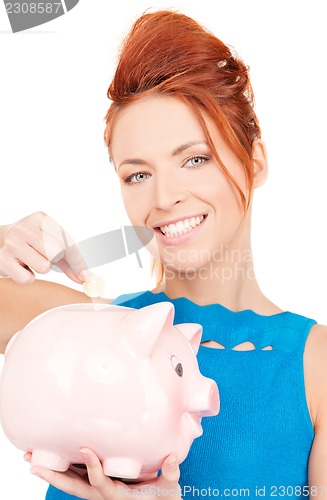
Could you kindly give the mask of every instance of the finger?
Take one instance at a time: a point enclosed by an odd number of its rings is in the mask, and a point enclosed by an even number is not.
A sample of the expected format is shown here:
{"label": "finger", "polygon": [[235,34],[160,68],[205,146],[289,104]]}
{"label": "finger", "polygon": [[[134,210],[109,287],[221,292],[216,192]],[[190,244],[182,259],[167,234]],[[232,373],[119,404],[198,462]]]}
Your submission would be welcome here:
{"label": "finger", "polygon": [[62,228],[58,224],[53,221],[53,225],[51,225],[51,228],[46,225],[46,221],[51,218],[46,217],[38,226],[34,227],[25,228],[25,241],[28,243],[40,253],[49,260],[51,260],[60,252],[65,249],[65,241],[62,236]]}
{"label": "finger", "polygon": [[80,476],[87,476],[87,469],[85,465],[83,464],[74,464],[69,467],[69,470],[71,470]]}
{"label": "finger", "polygon": [[[46,252],[46,256],[54,263],[58,262],[64,258],[73,274],[77,275],[80,272],[87,267],[85,262],[76,243],[70,235],[58,224],[50,217],[46,216],[42,221],[41,226],[41,230],[43,234],[44,246]],[[61,255],[63,251],[65,255]]]}
{"label": "finger", "polygon": [[[37,237],[37,232],[32,234],[26,234],[25,230],[20,229],[15,233],[13,233],[11,239],[2,248],[0,253],[2,266],[1,271],[5,273],[18,283],[26,284],[26,282],[30,283],[34,281],[32,269],[37,272],[43,274],[47,273],[50,269],[50,262],[38,249],[43,246],[39,243],[42,239],[41,236]],[[23,272],[22,267],[26,269],[28,272]],[[10,266],[10,272],[8,270]]]}
{"label": "finger", "polygon": [[6,265],[5,272],[15,283],[20,284],[30,284],[35,281],[35,277],[34,273],[30,270],[28,266],[19,261],[10,254],[6,260]]}
{"label": "finger", "polygon": [[60,242],[50,235],[45,236],[47,240],[46,249],[41,250],[47,255],[47,257],[51,262],[50,266],[53,270],[53,265],[58,268],[63,272],[71,279],[80,284],[86,279],[80,276],[83,271],[87,271],[87,266],[82,256],[78,247],[68,235],[62,229],[62,235],[66,234],[64,238],[62,237]]}
{"label": "finger", "polygon": [[28,244],[23,244],[19,250],[16,255],[17,259],[22,262],[34,271],[41,274],[47,274],[50,270],[50,261],[38,252]]}
{"label": "finger", "polygon": [[16,258],[33,270],[44,274],[51,269],[51,264],[60,261],[59,267],[72,279],[81,285],[82,281],[77,275],[83,270],[87,268],[78,247],[73,240],[54,219],[41,212],[38,212],[21,220],[11,226],[8,232],[7,238],[1,250],[1,261],[5,263],[2,267],[0,272],[11,277],[18,283],[32,283],[31,274],[22,272],[18,267],[17,271],[20,276],[13,276],[6,271],[7,264],[4,251],[8,255]]}
{"label": "finger", "polygon": [[31,466],[31,473],[36,476],[39,477],[55,487],[56,488],[69,494],[76,496],[80,498],[91,498],[92,494],[92,487],[87,482],[74,472],[71,470],[64,472],[58,472],[39,466]]}
{"label": "finger", "polygon": [[45,216],[42,220],[39,226],[41,234],[42,249],[38,250],[46,253],[43,254],[50,260],[51,260],[68,246],[67,238],[64,230],[55,220],[48,216]]}
{"label": "finger", "polygon": [[100,461],[96,454],[91,450],[87,448],[81,448],[80,452],[87,467],[88,473],[88,478],[91,485],[101,494],[106,498],[109,497],[114,496],[115,490],[115,486],[113,481],[108,477],[104,475],[103,469]]}
{"label": "finger", "polygon": [[65,274],[76,282],[81,283],[86,280],[83,274],[84,271],[88,272],[87,265],[80,253],[77,245],[73,245],[65,250],[65,251],[54,260],[52,261],[56,267],[60,268]]}
{"label": "finger", "polygon": [[65,258],[62,258],[57,262],[55,264],[56,267],[62,270],[62,272],[66,274],[70,279],[74,281],[80,285],[81,284],[85,281],[88,281],[88,276],[92,276],[92,274],[85,266],[82,271],[76,272],[75,273],[71,267],[70,267]]}
{"label": "finger", "polygon": [[159,487],[172,490],[172,495],[174,490],[176,490],[176,496],[178,496],[180,492],[180,488],[178,483],[180,476],[180,472],[178,462],[178,458],[174,453],[165,458],[161,468],[162,472],[161,476],[158,479],[158,485]]}
{"label": "finger", "polygon": [[28,452],[26,452],[23,456],[24,460],[30,463],[31,463],[32,453]]}
{"label": "finger", "polygon": [[87,265],[82,256],[79,249],[78,245],[71,239],[67,233],[62,232],[63,235],[65,235],[63,245],[60,250],[57,254],[52,253],[51,263],[61,270],[70,278],[78,283],[82,283],[86,279],[80,276],[83,271],[87,271]]}
{"label": "finger", "polygon": [[78,246],[75,242],[71,242],[66,249],[65,252],[64,256],[69,266],[72,270],[75,275],[79,274],[83,270],[87,269],[87,265],[83,258],[81,254]]}
{"label": "finger", "polygon": [[40,229],[39,231],[38,238],[34,237],[29,239],[28,242],[33,248],[50,261],[54,262],[58,260],[58,256],[63,256],[66,246],[65,242],[60,233],[55,235],[46,233]]}
{"label": "finger", "polygon": [[[3,248],[8,248],[11,254],[16,255],[20,249],[22,244],[28,244],[39,253],[49,260],[55,255],[65,248],[65,243],[61,233],[61,227],[49,217],[45,215],[34,214],[34,215],[21,220],[11,226],[7,232],[6,238],[4,242]],[[42,231],[42,226],[49,227],[53,232]],[[51,219],[51,226],[46,222]]]}

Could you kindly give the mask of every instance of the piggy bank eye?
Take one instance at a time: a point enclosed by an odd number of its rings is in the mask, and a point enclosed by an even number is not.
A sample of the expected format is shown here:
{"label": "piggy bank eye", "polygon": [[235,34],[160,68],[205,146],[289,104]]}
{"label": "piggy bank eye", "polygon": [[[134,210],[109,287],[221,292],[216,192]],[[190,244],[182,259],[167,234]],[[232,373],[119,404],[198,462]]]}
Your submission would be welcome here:
{"label": "piggy bank eye", "polygon": [[179,360],[178,359],[174,354],[171,358],[172,365],[175,371],[179,377],[182,377],[183,375],[183,367]]}

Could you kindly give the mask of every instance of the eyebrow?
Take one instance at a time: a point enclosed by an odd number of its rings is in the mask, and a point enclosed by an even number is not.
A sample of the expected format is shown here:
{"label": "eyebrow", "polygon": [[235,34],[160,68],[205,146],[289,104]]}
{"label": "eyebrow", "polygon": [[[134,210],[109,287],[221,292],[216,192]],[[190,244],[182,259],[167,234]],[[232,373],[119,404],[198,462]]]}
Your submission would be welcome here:
{"label": "eyebrow", "polygon": [[[178,155],[187,149],[195,145],[199,145],[202,144],[208,146],[208,143],[205,141],[190,141],[188,142],[183,144],[174,149],[171,153],[172,158],[173,157]],[[123,161],[118,165],[117,170],[123,165],[125,164],[138,165],[145,165],[147,162],[139,158],[130,158]]]}

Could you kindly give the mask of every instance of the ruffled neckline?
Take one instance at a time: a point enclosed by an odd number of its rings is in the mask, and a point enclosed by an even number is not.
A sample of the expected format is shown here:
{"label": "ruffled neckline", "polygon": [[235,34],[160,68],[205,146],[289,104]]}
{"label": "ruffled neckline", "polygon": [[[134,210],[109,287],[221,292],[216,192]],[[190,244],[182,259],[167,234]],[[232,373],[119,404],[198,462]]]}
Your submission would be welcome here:
{"label": "ruffled neckline", "polygon": [[234,311],[218,303],[204,305],[200,305],[185,297],[170,299],[164,292],[154,293],[148,290],[144,293],[147,305],[149,302],[154,303],[162,301],[171,301],[175,306],[176,314],[181,319],[185,321],[199,322],[203,325],[207,325],[213,323],[217,323],[223,326],[231,328],[241,328],[246,326],[250,326],[261,329],[268,329],[275,328],[281,325],[285,324],[290,315],[295,315],[289,311],[284,311],[271,315],[262,315],[250,309]]}
{"label": "ruffled neckline", "polygon": [[[174,325],[185,323],[199,323],[203,328],[201,342],[213,340],[219,343],[231,352],[240,356],[245,353],[255,356],[260,354],[261,350],[270,346],[274,348],[263,351],[267,353],[275,353],[285,351],[297,351],[304,348],[305,339],[309,329],[316,321],[307,317],[288,311],[284,311],[270,315],[262,315],[250,309],[234,311],[218,303],[204,305],[200,305],[185,297],[170,299],[164,292],[154,293],[149,290],[123,295],[120,304],[140,308],[161,302],[168,301],[175,306]],[[252,350],[233,350],[237,346],[247,341],[252,342],[256,347]],[[222,352],[222,349],[211,349],[201,344],[201,352],[213,353]]]}

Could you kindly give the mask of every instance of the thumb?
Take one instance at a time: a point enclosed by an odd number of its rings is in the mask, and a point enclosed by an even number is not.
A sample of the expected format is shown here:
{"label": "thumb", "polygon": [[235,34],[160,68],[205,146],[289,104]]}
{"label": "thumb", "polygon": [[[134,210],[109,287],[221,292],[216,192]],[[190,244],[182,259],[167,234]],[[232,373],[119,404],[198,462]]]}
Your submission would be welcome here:
{"label": "thumb", "polygon": [[167,488],[176,488],[176,495],[178,496],[180,491],[178,483],[180,476],[180,472],[178,462],[178,458],[174,453],[165,458],[161,468],[162,473],[160,477],[160,487]]}

